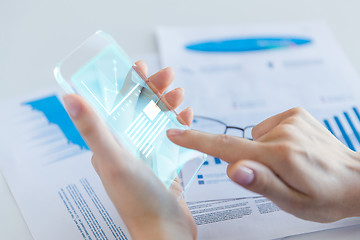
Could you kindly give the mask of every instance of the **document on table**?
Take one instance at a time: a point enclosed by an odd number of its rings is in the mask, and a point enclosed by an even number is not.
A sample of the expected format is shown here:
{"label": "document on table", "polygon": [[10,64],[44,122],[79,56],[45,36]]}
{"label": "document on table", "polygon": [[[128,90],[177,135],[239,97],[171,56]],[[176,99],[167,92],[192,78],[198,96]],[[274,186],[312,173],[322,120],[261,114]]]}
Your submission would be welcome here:
{"label": "document on table", "polygon": [[189,27],[185,28],[165,27],[159,28],[157,32],[160,63],[164,66],[172,66],[176,73],[175,81],[173,86],[181,86],[185,89],[186,97],[183,106],[191,106],[196,114],[217,117],[225,117],[237,112],[252,111],[264,111],[275,110],[280,111],[297,106],[310,107],[323,106],[341,103],[347,103],[359,100],[358,90],[360,86],[359,78],[339,47],[327,26],[322,24],[265,24],[259,25],[204,27]]}
{"label": "document on table", "polygon": [[[160,63],[164,66],[172,66],[176,73],[173,87],[184,87],[186,96],[184,102],[180,108],[191,106],[194,110],[194,114],[214,118],[231,125],[243,128],[247,126],[255,125],[273,115],[293,107],[300,106],[310,109],[330,109],[330,114],[338,105],[346,108],[360,104],[358,89],[360,89],[360,80],[354,69],[344,55],[327,26],[318,24],[298,24],[256,25],[240,26],[177,28],[167,27],[159,28],[157,32],[160,55]],[[187,192],[186,197],[189,201],[213,200],[228,198],[253,197],[252,193],[242,190],[228,179],[225,173],[226,163],[210,157],[207,165],[202,167],[193,184]],[[331,116],[332,126],[340,131],[336,136],[352,149],[357,149],[357,139],[345,116],[341,113],[341,118],[349,127],[341,133],[338,121]],[[351,136],[353,144],[349,145],[348,139],[343,137],[348,132]],[[318,119],[325,125],[329,122]]]}
{"label": "document on table", "polygon": [[1,169],[29,228],[35,240],[62,239],[117,239],[121,240],[130,239],[129,234],[124,224],[106,193],[101,182],[93,168],[90,161],[92,154],[72,123],[61,103],[59,92],[55,90],[45,92],[28,97],[4,102],[1,106],[2,111],[7,113],[6,118],[1,119],[0,131],[3,143],[7,144],[7,148],[12,154],[13,159],[0,160]]}
{"label": "document on table", "polygon": [[277,206],[267,199],[263,197],[255,197],[257,198],[235,199],[230,199],[219,201],[208,201],[188,203],[189,207],[197,225],[199,234],[198,239],[215,240],[220,239],[224,240],[243,239],[250,240],[283,238],[287,236],[319,231],[322,230],[360,224],[360,218],[353,218],[344,220],[329,224],[316,223],[302,220],[295,217],[280,210]]}
{"label": "document on table", "polygon": [[[0,107],[8,114],[6,119],[2,119],[0,131],[3,144],[7,144],[6,148],[12,153],[12,159],[2,159],[0,163],[1,169],[29,228],[35,240],[51,239],[130,239],[129,234],[104,189],[100,180],[90,164],[91,153],[85,143],[72,124],[61,104],[57,89],[14,100],[4,102]],[[245,239],[269,239],[276,238],[337,227],[353,225],[360,223],[360,219],[349,219],[332,224],[322,224],[307,222],[296,218],[279,210],[277,206],[263,197],[256,196],[249,198],[229,199],[218,201],[209,201],[187,202],[199,229],[199,239],[233,239],[241,236]],[[321,118],[328,121],[333,126],[335,117],[347,112],[357,128],[360,124],[354,120],[356,115],[352,107],[339,109],[332,115],[319,112]],[[354,135],[349,135],[350,140],[356,143]],[[216,185],[212,185],[211,191],[219,190]],[[344,118],[340,118],[341,122],[345,123]]]}

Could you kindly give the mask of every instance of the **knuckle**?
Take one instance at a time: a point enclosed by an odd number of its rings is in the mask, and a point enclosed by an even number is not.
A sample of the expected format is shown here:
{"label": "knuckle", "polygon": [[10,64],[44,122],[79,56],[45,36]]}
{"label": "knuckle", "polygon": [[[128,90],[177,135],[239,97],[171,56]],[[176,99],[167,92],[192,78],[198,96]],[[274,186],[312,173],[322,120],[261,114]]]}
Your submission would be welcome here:
{"label": "knuckle", "polygon": [[289,110],[290,114],[290,116],[301,116],[306,114],[308,112],[302,107],[296,107],[294,108],[293,108]]}
{"label": "knuckle", "polygon": [[281,124],[277,127],[277,131],[280,137],[283,138],[288,139],[292,139],[296,130],[296,127],[290,124]]}
{"label": "knuckle", "polygon": [[255,183],[256,186],[254,186],[259,193],[265,196],[267,196],[270,192],[271,194],[271,188],[273,180],[270,175],[269,173],[265,172],[264,171],[262,175],[261,173],[261,177],[258,177],[257,181]]}
{"label": "knuckle", "polygon": [[95,127],[90,122],[86,122],[84,123],[79,125],[79,130],[82,136],[85,138],[91,137],[93,135],[95,131]]}
{"label": "knuckle", "polygon": [[224,159],[226,154],[224,150],[226,147],[231,141],[231,137],[225,134],[218,134],[220,135],[216,135],[214,142],[208,147],[212,148],[212,151],[216,152],[218,156],[220,159]]}
{"label": "knuckle", "polygon": [[284,142],[282,143],[281,143],[274,145],[273,150],[275,152],[281,157],[282,161],[286,161],[288,163],[286,164],[292,165],[295,157],[296,151],[294,145],[288,142]]}
{"label": "knuckle", "polygon": [[298,115],[294,115],[296,116],[291,116],[285,119],[282,123],[287,125],[294,126],[298,125],[298,124],[300,121],[301,117]]}
{"label": "knuckle", "polygon": [[225,134],[220,134],[216,136],[215,139],[215,146],[221,146],[226,144],[230,142],[230,136]]}
{"label": "knuckle", "polygon": [[256,126],[254,126],[251,130],[251,134],[254,139],[258,137],[259,133],[259,128],[257,124]]}

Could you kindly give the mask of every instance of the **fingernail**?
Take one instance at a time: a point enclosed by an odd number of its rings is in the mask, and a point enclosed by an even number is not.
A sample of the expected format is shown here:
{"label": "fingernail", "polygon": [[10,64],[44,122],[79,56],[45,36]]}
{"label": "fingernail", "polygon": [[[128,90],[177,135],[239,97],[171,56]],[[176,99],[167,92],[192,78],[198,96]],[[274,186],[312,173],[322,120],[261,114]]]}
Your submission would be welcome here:
{"label": "fingernail", "polygon": [[78,100],[74,96],[70,95],[65,95],[63,98],[64,103],[65,107],[65,108],[70,116],[74,118],[75,118],[79,115],[81,110],[81,106]]}
{"label": "fingernail", "polygon": [[180,129],[169,129],[167,132],[168,136],[176,136],[180,135],[184,133],[184,130]]}
{"label": "fingernail", "polygon": [[180,87],[175,89],[177,90],[175,91],[182,92],[184,95],[185,91],[183,88]]}
{"label": "fingernail", "polygon": [[241,166],[237,168],[233,174],[232,179],[237,183],[244,186],[250,185],[254,180],[255,177],[254,172],[252,169],[242,166]]}
{"label": "fingernail", "polygon": [[163,72],[168,71],[172,71],[172,67],[167,67],[165,68],[160,70],[159,72],[165,71]]}

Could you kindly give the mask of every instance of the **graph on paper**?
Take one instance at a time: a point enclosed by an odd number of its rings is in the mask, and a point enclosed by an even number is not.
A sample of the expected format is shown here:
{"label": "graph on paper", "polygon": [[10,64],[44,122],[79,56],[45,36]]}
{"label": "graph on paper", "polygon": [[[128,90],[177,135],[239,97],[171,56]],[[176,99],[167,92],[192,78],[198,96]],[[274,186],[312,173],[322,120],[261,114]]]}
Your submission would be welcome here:
{"label": "graph on paper", "polygon": [[[201,171],[196,175],[197,184],[201,185],[206,184],[215,184],[220,182],[229,181],[228,177],[227,176],[224,172],[222,173],[206,173],[206,174]],[[208,159],[203,163],[203,167],[211,167],[215,168],[221,165],[226,165],[224,166],[228,165],[220,159],[215,157],[209,156],[208,155]]]}
{"label": "graph on paper", "polygon": [[82,153],[89,150],[89,149],[85,142],[75,127],[59,99],[56,95],[51,95],[42,98],[24,102],[21,107],[21,113],[18,119],[27,134],[25,136],[30,143],[38,150],[36,154],[39,159],[47,159],[47,162],[43,162],[42,164],[50,164]]}
{"label": "graph on paper", "polygon": [[187,50],[198,52],[223,53],[232,53],[251,52],[271,50],[289,48],[293,48],[301,46],[305,46],[311,44],[312,40],[307,38],[281,37],[268,37],[239,38],[235,38],[227,39],[229,38],[221,39],[215,39],[207,41],[204,41],[188,44],[184,47]]}
{"label": "graph on paper", "polygon": [[355,106],[337,113],[330,117],[323,119],[323,123],[330,132],[337,138],[353,151],[360,151],[360,113],[358,107]]}

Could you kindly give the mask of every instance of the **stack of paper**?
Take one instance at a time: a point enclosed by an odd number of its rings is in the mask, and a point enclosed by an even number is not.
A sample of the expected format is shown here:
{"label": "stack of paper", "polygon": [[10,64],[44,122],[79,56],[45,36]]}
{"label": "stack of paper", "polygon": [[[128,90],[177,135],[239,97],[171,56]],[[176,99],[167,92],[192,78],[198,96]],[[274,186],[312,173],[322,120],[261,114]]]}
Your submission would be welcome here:
{"label": "stack of paper", "polygon": [[[305,106],[347,146],[356,150],[360,150],[360,117],[359,96],[356,92],[360,84],[357,75],[344,56],[327,27],[317,24],[300,25],[271,25],[205,28],[161,28],[158,32],[161,61],[164,66],[174,66],[176,74],[174,86],[185,87],[186,97],[183,106],[192,106],[196,114],[218,119],[228,124],[242,127],[254,125],[273,114],[294,106]],[[60,239],[130,239],[129,234],[104,189],[90,162],[91,153],[64,110],[58,87],[28,96],[3,102],[0,107],[7,115],[0,123],[1,142],[11,154],[12,159],[2,159],[0,163],[1,169],[35,240]],[[358,224],[360,219],[348,219],[332,224],[321,224],[300,220],[280,210],[275,204],[263,197],[248,191],[231,182],[225,174],[226,164],[219,159],[210,157],[184,196],[199,228],[199,239],[270,239],[319,230]],[[182,175],[184,181],[188,181],[190,177],[184,168]],[[157,68],[155,59],[150,61],[152,72]]]}

